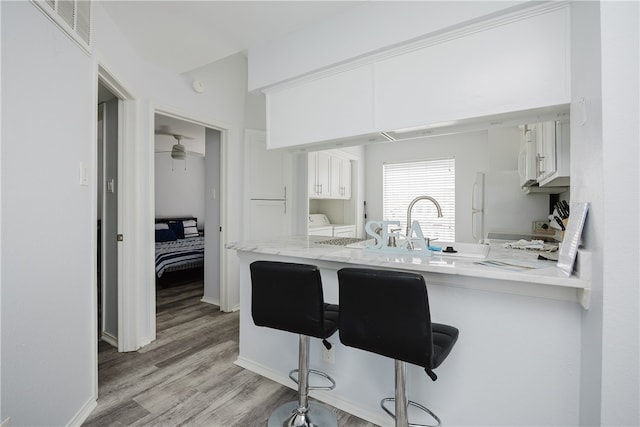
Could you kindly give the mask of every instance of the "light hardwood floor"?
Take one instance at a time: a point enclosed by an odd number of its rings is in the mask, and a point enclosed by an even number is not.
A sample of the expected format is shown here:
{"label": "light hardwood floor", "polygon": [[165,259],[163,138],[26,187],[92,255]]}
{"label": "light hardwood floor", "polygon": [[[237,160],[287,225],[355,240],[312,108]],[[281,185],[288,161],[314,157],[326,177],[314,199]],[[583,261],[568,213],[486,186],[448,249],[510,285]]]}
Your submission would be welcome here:
{"label": "light hardwood floor", "polygon": [[[202,295],[202,283],[195,282],[157,292],[157,340],[137,352],[119,353],[107,343],[99,342],[99,387],[98,406],[83,426],[165,426],[242,427],[265,426],[271,411],[285,402],[296,400],[295,391],[237,366],[233,364],[238,354],[239,313],[223,313],[215,306],[200,302]],[[375,427],[376,425],[335,409],[339,426],[360,427]]]}

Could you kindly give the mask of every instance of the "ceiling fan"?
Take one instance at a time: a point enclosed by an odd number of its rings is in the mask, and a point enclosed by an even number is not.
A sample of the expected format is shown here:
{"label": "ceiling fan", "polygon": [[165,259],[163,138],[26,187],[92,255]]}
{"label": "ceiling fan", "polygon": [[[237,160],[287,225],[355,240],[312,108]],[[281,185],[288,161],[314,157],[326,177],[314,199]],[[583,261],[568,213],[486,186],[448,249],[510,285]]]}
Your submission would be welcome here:
{"label": "ceiling fan", "polygon": [[198,157],[202,157],[205,156],[201,153],[191,151],[187,151],[185,145],[181,143],[183,139],[194,139],[193,137],[172,133],[164,129],[154,131],[156,135],[165,135],[172,136],[178,142],[173,145],[170,151],[156,151],[156,153],[170,153],[173,159],[182,160],[186,159],[186,155],[190,155]]}

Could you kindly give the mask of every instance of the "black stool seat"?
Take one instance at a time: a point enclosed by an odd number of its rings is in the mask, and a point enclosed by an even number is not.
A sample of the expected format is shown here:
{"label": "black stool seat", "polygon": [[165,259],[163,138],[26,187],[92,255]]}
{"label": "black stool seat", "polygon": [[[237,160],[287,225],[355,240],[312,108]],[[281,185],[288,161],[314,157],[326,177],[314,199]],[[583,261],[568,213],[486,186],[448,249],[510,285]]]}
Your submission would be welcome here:
{"label": "black stool seat", "polygon": [[384,406],[385,401],[396,400],[396,426],[408,426],[406,418],[406,405],[411,404],[427,411],[440,423],[439,419],[431,411],[413,402],[399,402],[398,393],[402,393],[401,400],[405,399],[404,366],[397,362],[406,362],[423,367],[434,382],[438,378],[433,371],[446,359],[457,340],[459,332],[455,327],[431,322],[430,310],[426,284],[422,275],[414,273],[383,270],[355,268],[346,268],[338,271],[340,312],[339,329],[340,340],[344,345],[379,354],[396,360],[396,399],[383,399],[382,408],[391,414]]}
{"label": "black stool seat", "polygon": [[338,305],[324,303],[321,276],[318,268],[312,265],[291,263],[264,261],[256,261],[250,265],[252,284],[252,302],[251,306],[254,323],[258,326],[263,326],[322,339],[326,339],[335,333],[338,328]]}
{"label": "black stool seat", "polygon": [[[290,372],[289,377],[298,384],[298,401],[286,403],[275,410],[268,421],[268,427],[337,427],[337,420],[334,412],[320,404],[308,401],[308,390],[313,389],[332,390],[335,386],[335,381],[323,372],[309,369],[309,337],[320,338],[328,349],[332,348],[327,339],[338,330],[339,316],[339,305],[324,303],[321,275],[318,268],[312,265],[269,261],[255,261],[250,266],[252,288],[251,305],[252,317],[256,325],[299,334],[299,368]],[[308,383],[309,373],[318,374],[331,382],[332,386],[322,387],[310,387]],[[295,372],[299,373],[297,379],[293,376]]]}

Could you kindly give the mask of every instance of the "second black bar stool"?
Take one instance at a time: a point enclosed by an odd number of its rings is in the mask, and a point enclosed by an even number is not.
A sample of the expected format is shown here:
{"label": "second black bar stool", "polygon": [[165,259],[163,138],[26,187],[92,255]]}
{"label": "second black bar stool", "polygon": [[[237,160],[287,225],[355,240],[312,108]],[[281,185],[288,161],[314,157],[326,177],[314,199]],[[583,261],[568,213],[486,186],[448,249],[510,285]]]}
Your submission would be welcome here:
{"label": "second black bar stool", "polygon": [[[340,340],[344,345],[357,348],[395,359],[395,397],[382,399],[381,403],[382,409],[395,419],[395,427],[420,426],[408,422],[408,405],[418,408],[432,416],[439,426],[441,422],[437,416],[423,405],[407,400],[406,391],[406,362],[424,367],[426,372],[433,381],[437,378],[433,370],[439,366],[448,355],[458,338],[458,329],[451,326],[431,322],[426,284],[421,274],[383,270],[352,268],[338,270],[340,311],[339,328]],[[389,410],[384,403],[395,401],[395,413]]]}
{"label": "second black bar stool", "polygon": [[[308,401],[308,390],[313,389],[334,389],[335,381],[323,372],[309,369],[309,336],[321,338],[328,349],[332,346],[325,340],[335,333],[338,328],[338,306],[324,302],[321,278],[318,268],[312,265],[266,261],[255,261],[250,265],[252,289],[251,306],[253,321],[258,326],[263,326],[299,334],[299,369],[290,371],[289,377],[298,384],[298,401],[285,404],[276,409],[268,420],[268,427],[337,427],[337,419],[335,413],[323,405]],[[331,386],[321,387],[310,387],[308,381],[309,373],[318,374],[331,382]],[[297,371],[298,375],[297,379],[292,375]]]}

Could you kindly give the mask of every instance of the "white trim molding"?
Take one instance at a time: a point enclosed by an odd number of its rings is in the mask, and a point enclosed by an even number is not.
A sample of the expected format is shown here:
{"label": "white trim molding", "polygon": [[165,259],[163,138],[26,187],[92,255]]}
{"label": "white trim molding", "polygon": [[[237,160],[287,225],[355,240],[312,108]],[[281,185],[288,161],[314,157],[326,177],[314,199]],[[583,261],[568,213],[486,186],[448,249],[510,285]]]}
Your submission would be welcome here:
{"label": "white trim molding", "polygon": [[[68,423],[67,426],[72,427],[80,427],[85,422],[92,412],[97,406],[97,401],[93,398],[91,398],[80,408]],[[5,423],[8,420],[4,420],[0,427],[5,427]],[[9,424],[6,425],[8,427]]]}

